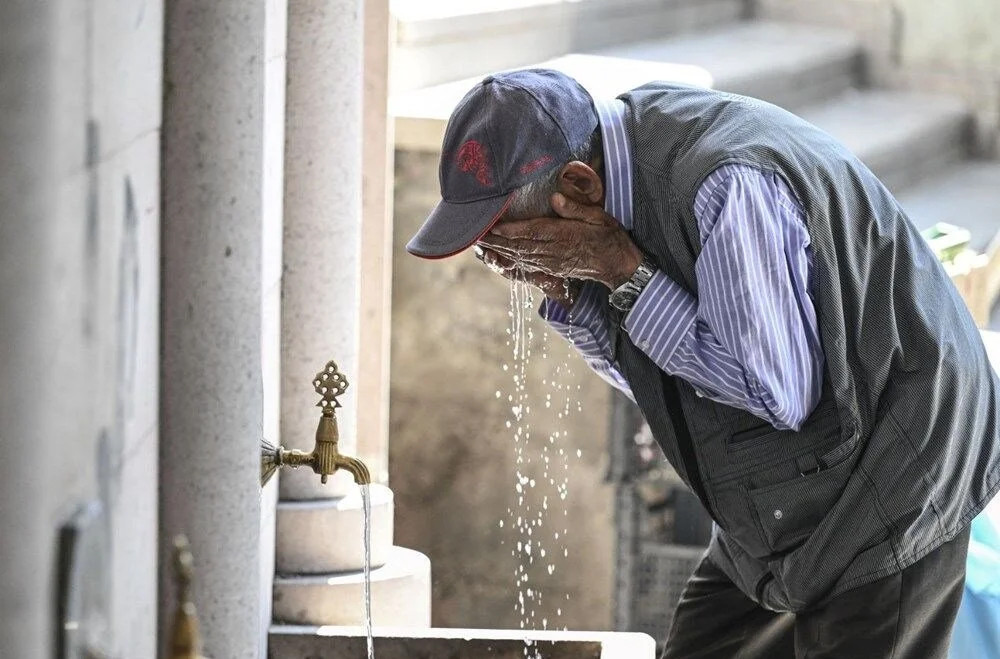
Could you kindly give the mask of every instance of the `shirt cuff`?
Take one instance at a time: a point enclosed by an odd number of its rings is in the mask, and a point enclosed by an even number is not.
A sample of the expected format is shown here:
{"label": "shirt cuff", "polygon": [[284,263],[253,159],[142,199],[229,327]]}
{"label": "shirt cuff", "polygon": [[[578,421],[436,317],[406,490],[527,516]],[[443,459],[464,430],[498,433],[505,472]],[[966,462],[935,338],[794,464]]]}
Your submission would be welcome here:
{"label": "shirt cuff", "polygon": [[697,316],[697,300],[661,271],[657,271],[643,290],[625,318],[623,326],[633,342],[637,346],[662,368],[667,364],[679,346],[689,334]]}
{"label": "shirt cuff", "polygon": [[610,341],[604,317],[601,310],[606,301],[606,294],[599,283],[587,281],[583,284],[578,297],[571,309],[567,309],[553,299],[546,297],[539,308],[539,315],[561,335],[572,343],[585,357],[611,361],[611,350]]}

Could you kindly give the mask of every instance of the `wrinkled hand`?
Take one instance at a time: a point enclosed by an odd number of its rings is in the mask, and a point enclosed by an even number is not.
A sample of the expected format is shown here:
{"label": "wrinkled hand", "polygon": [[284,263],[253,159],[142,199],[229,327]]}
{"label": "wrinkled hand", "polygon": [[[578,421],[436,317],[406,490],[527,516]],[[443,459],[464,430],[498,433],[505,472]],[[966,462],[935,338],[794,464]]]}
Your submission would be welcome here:
{"label": "wrinkled hand", "polygon": [[478,242],[481,246],[514,263],[525,273],[538,273],[559,279],[584,279],[598,281],[613,289],[629,279],[642,260],[642,254],[618,222],[600,207],[580,204],[557,192],[552,199],[552,205],[559,217],[509,221],[498,224]]}
{"label": "wrinkled hand", "polygon": [[512,281],[523,281],[538,288],[547,296],[568,309],[572,307],[578,295],[581,285],[581,281],[557,277],[543,272],[522,270],[514,260],[506,258],[486,247],[476,245],[474,255],[493,271]]}

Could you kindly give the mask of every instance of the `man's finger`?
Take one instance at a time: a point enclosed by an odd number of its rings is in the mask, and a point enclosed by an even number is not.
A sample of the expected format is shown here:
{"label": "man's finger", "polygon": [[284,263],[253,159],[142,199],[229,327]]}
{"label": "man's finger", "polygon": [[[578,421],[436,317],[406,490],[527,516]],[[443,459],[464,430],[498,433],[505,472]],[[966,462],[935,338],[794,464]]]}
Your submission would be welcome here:
{"label": "man's finger", "polygon": [[520,236],[508,237],[497,234],[488,234],[478,241],[478,243],[501,254],[515,256],[522,254],[545,252],[552,252],[554,241],[551,235],[546,234],[533,237]]}
{"label": "man's finger", "polygon": [[522,267],[519,263],[488,248],[481,247],[477,245],[475,249],[476,256],[492,271],[510,280],[519,281],[524,281],[548,293],[559,292],[563,279],[540,271]]}
{"label": "man's finger", "polygon": [[502,254],[511,254],[517,251],[516,246],[522,241],[518,240],[513,240],[497,234],[488,234],[479,239],[478,244],[487,249]]}
{"label": "man's finger", "polygon": [[516,272],[522,275],[529,273],[537,273],[541,274],[542,270],[538,261],[527,254],[510,250],[495,249],[483,246],[479,248],[483,255],[481,259],[488,267],[509,277]]}
{"label": "man's finger", "polygon": [[514,279],[523,278],[516,262],[512,259],[502,255],[490,249],[477,245],[475,248],[476,257],[480,260],[492,271],[508,279]]}
{"label": "man's finger", "polygon": [[604,225],[609,223],[609,218],[602,208],[595,206],[582,204],[565,196],[561,193],[553,193],[551,204],[554,210],[561,218],[580,220],[591,224]]}
{"label": "man's finger", "polygon": [[497,225],[487,234],[487,237],[491,235],[512,239],[527,239],[544,241],[548,239],[548,235],[547,226],[552,222],[552,218],[536,218],[532,219],[508,221]]}
{"label": "man's finger", "polygon": [[509,270],[515,268],[516,264],[514,260],[491,249],[487,248],[480,248],[483,254],[483,260],[489,267],[497,267],[505,270]]}
{"label": "man's finger", "polygon": [[526,266],[532,269],[540,269],[540,265],[544,262],[562,259],[557,250],[553,249],[553,244],[547,243],[540,243],[529,240],[514,240],[498,239],[489,243],[481,242],[484,246],[496,253],[514,261],[520,266]]}

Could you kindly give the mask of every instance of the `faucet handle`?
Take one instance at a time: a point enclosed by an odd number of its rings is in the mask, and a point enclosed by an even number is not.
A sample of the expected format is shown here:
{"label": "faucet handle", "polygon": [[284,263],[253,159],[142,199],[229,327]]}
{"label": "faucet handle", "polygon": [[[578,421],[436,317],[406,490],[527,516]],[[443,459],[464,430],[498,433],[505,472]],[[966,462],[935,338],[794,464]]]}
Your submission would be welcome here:
{"label": "faucet handle", "polygon": [[174,539],[174,555],[175,581],[178,591],[178,601],[183,605],[191,600],[191,587],[194,572],[193,557],[188,540],[185,535],[177,535]]}
{"label": "faucet handle", "polygon": [[201,639],[196,611],[192,595],[192,585],[194,570],[193,556],[187,538],[183,535],[179,535],[174,538],[174,557],[175,579],[177,587],[177,605],[170,645],[170,659],[205,659],[201,654]]}
{"label": "faucet handle", "polygon": [[348,383],[344,375],[340,373],[335,362],[331,360],[326,365],[315,377],[313,382],[316,393],[321,395],[321,401],[316,405],[322,408],[325,412],[342,406],[336,398],[346,391]]}

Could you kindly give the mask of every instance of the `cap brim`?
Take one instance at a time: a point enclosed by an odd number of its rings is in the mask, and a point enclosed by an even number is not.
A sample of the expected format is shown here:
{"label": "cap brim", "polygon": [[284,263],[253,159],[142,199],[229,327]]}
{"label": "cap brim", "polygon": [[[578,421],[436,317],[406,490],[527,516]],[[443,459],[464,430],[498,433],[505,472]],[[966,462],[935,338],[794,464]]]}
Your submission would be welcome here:
{"label": "cap brim", "polygon": [[445,258],[456,254],[470,247],[487,233],[506,211],[513,199],[513,193],[505,196],[494,197],[473,202],[455,203],[442,200],[433,210],[418,231],[406,246],[407,251],[416,256],[429,259]]}

